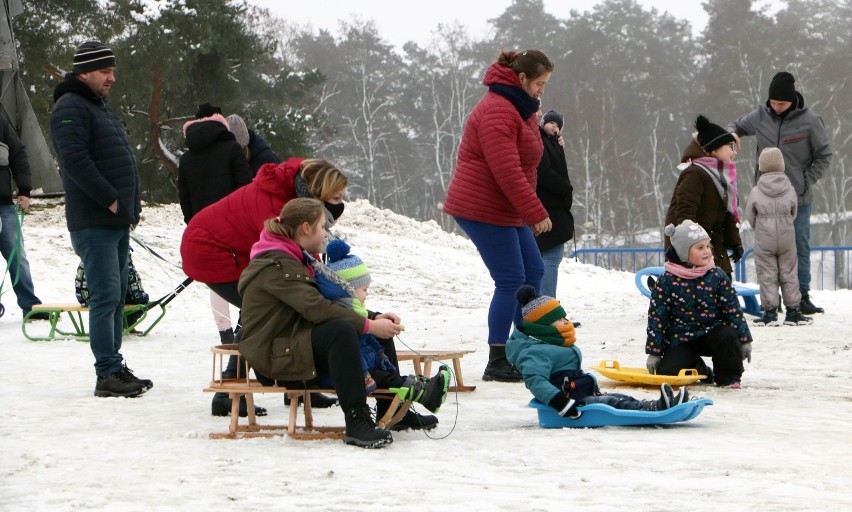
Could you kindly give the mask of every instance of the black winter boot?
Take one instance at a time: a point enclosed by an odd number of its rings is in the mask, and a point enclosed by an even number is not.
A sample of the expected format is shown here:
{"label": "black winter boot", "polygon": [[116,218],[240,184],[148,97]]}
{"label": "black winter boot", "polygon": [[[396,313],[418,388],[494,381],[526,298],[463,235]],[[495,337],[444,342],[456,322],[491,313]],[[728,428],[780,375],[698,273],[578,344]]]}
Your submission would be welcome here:
{"label": "black winter boot", "polygon": [[220,344],[233,344],[235,341],[233,328],[229,328],[224,330],[219,331],[220,339]]}
{"label": "black winter boot", "polygon": [[485,369],[482,377],[483,381],[514,382],[519,382],[523,380],[522,376],[515,366],[509,363],[506,357],[504,345],[489,345],[489,361]]}
{"label": "black winter boot", "polygon": [[824,314],[824,309],[816,306],[812,303],[808,292],[804,292],[801,297],[800,308],[802,315]]}
{"label": "black winter boot", "polygon": [[359,446],[365,448],[379,448],[393,442],[393,438],[390,431],[377,428],[372,416],[370,407],[366,404],[344,411],[346,427],[343,440],[346,444]]}

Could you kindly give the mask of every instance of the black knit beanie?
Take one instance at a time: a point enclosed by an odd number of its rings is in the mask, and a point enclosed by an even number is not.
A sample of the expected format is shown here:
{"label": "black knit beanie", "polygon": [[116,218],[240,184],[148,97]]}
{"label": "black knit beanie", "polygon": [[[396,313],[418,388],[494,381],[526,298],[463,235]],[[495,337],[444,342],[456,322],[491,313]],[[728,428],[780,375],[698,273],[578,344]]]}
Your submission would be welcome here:
{"label": "black knit beanie", "polygon": [[74,55],[72,72],[76,74],[85,73],[116,66],[116,59],[112,50],[102,43],[95,40],[91,40],[83,43],[78,47]]}
{"label": "black knit beanie", "polygon": [[696,140],[703,151],[708,154],[720,147],[731,142],[736,142],[735,136],[720,126],[711,122],[704,116],[699,114],[695,122],[695,127],[697,131]]}
{"label": "black knit beanie", "polygon": [[796,102],[797,99],[795,87],[795,78],[789,72],[783,71],[777,73],[773,78],[770,84],[768,94],[769,100]]}

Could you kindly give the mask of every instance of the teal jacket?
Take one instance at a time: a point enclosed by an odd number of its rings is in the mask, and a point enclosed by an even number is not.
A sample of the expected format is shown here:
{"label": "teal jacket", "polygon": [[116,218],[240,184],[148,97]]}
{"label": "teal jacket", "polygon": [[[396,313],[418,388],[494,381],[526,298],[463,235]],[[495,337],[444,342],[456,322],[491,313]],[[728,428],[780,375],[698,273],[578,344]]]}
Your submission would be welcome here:
{"label": "teal jacket", "polygon": [[523,377],[526,386],[538,401],[548,404],[561,390],[550,383],[550,376],[559,371],[581,369],[582,359],[582,354],[576,344],[569,347],[565,347],[548,344],[514,330],[506,345],[506,355],[509,362],[517,367]]}

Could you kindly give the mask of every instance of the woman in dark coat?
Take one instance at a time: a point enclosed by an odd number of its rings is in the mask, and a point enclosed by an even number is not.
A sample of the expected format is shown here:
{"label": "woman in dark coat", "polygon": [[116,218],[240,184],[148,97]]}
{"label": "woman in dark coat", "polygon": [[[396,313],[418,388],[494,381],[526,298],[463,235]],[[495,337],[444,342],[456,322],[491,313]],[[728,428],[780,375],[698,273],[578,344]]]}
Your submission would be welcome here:
{"label": "woman in dark coat", "polygon": [[[738,229],[740,215],[738,211],[735,158],[739,147],[739,140],[720,126],[712,123],[704,115],[699,115],[695,124],[697,132],[684,151],[679,168],[683,168],[675,187],[665,221],[665,225],[672,224],[676,226],[688,219],[701,225],[710,236],[715,264],[732,277],[732,267],[728,253],[730,249],[733,259],[733,263],[737,263],[744,253]],[[670,246],[670,239],[665,237],[665,248]]]}
{"label": "woman in dark coat", "polygon": [[573,202],[573,187],[568,176],[567,163],[563,147],[560,143],[564,121],[563,115],[555,110],[550,110],[542,117],[540,129],[544,147],[542,158],[538,166],[538,181],[536,193],[547,211],[552,223],[552,230],[538,234],[536,241],[544,262],[545,268],[540,295],[556,297],[558,269],[564,255],[564,244],[574,237],[574,219],[570,210]]}

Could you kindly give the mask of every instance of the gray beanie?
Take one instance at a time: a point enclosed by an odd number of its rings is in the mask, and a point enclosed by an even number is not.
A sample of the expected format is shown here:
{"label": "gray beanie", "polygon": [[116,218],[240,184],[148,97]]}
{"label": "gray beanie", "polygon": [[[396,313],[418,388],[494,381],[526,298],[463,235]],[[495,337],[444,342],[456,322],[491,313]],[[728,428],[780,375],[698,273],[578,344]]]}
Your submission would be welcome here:
{"label": "gray beanie", "polygon": [[696,243],[702,240],[710,240],[709,236],[703,227],[687,218],[681,224],[676,227],[672,224],[666,226],[664,232],[670,239],[672,245],[681,261],[688,262],[689,249]]}
{"label": "gray beanie", "polygon": [[777,172],[781,173],[785,172],[785,164],[781,150],[776,147],[770,147],[765,149],[760,153],[759,160],[759,170],[761,174]]}
{"label": "gray beanie", "polygon": [[247,127],[243,119],[239,115],[231,114],[227,118],[231,133],[234,135],[236,140],[243,149],[249,145],[249,135]]}

